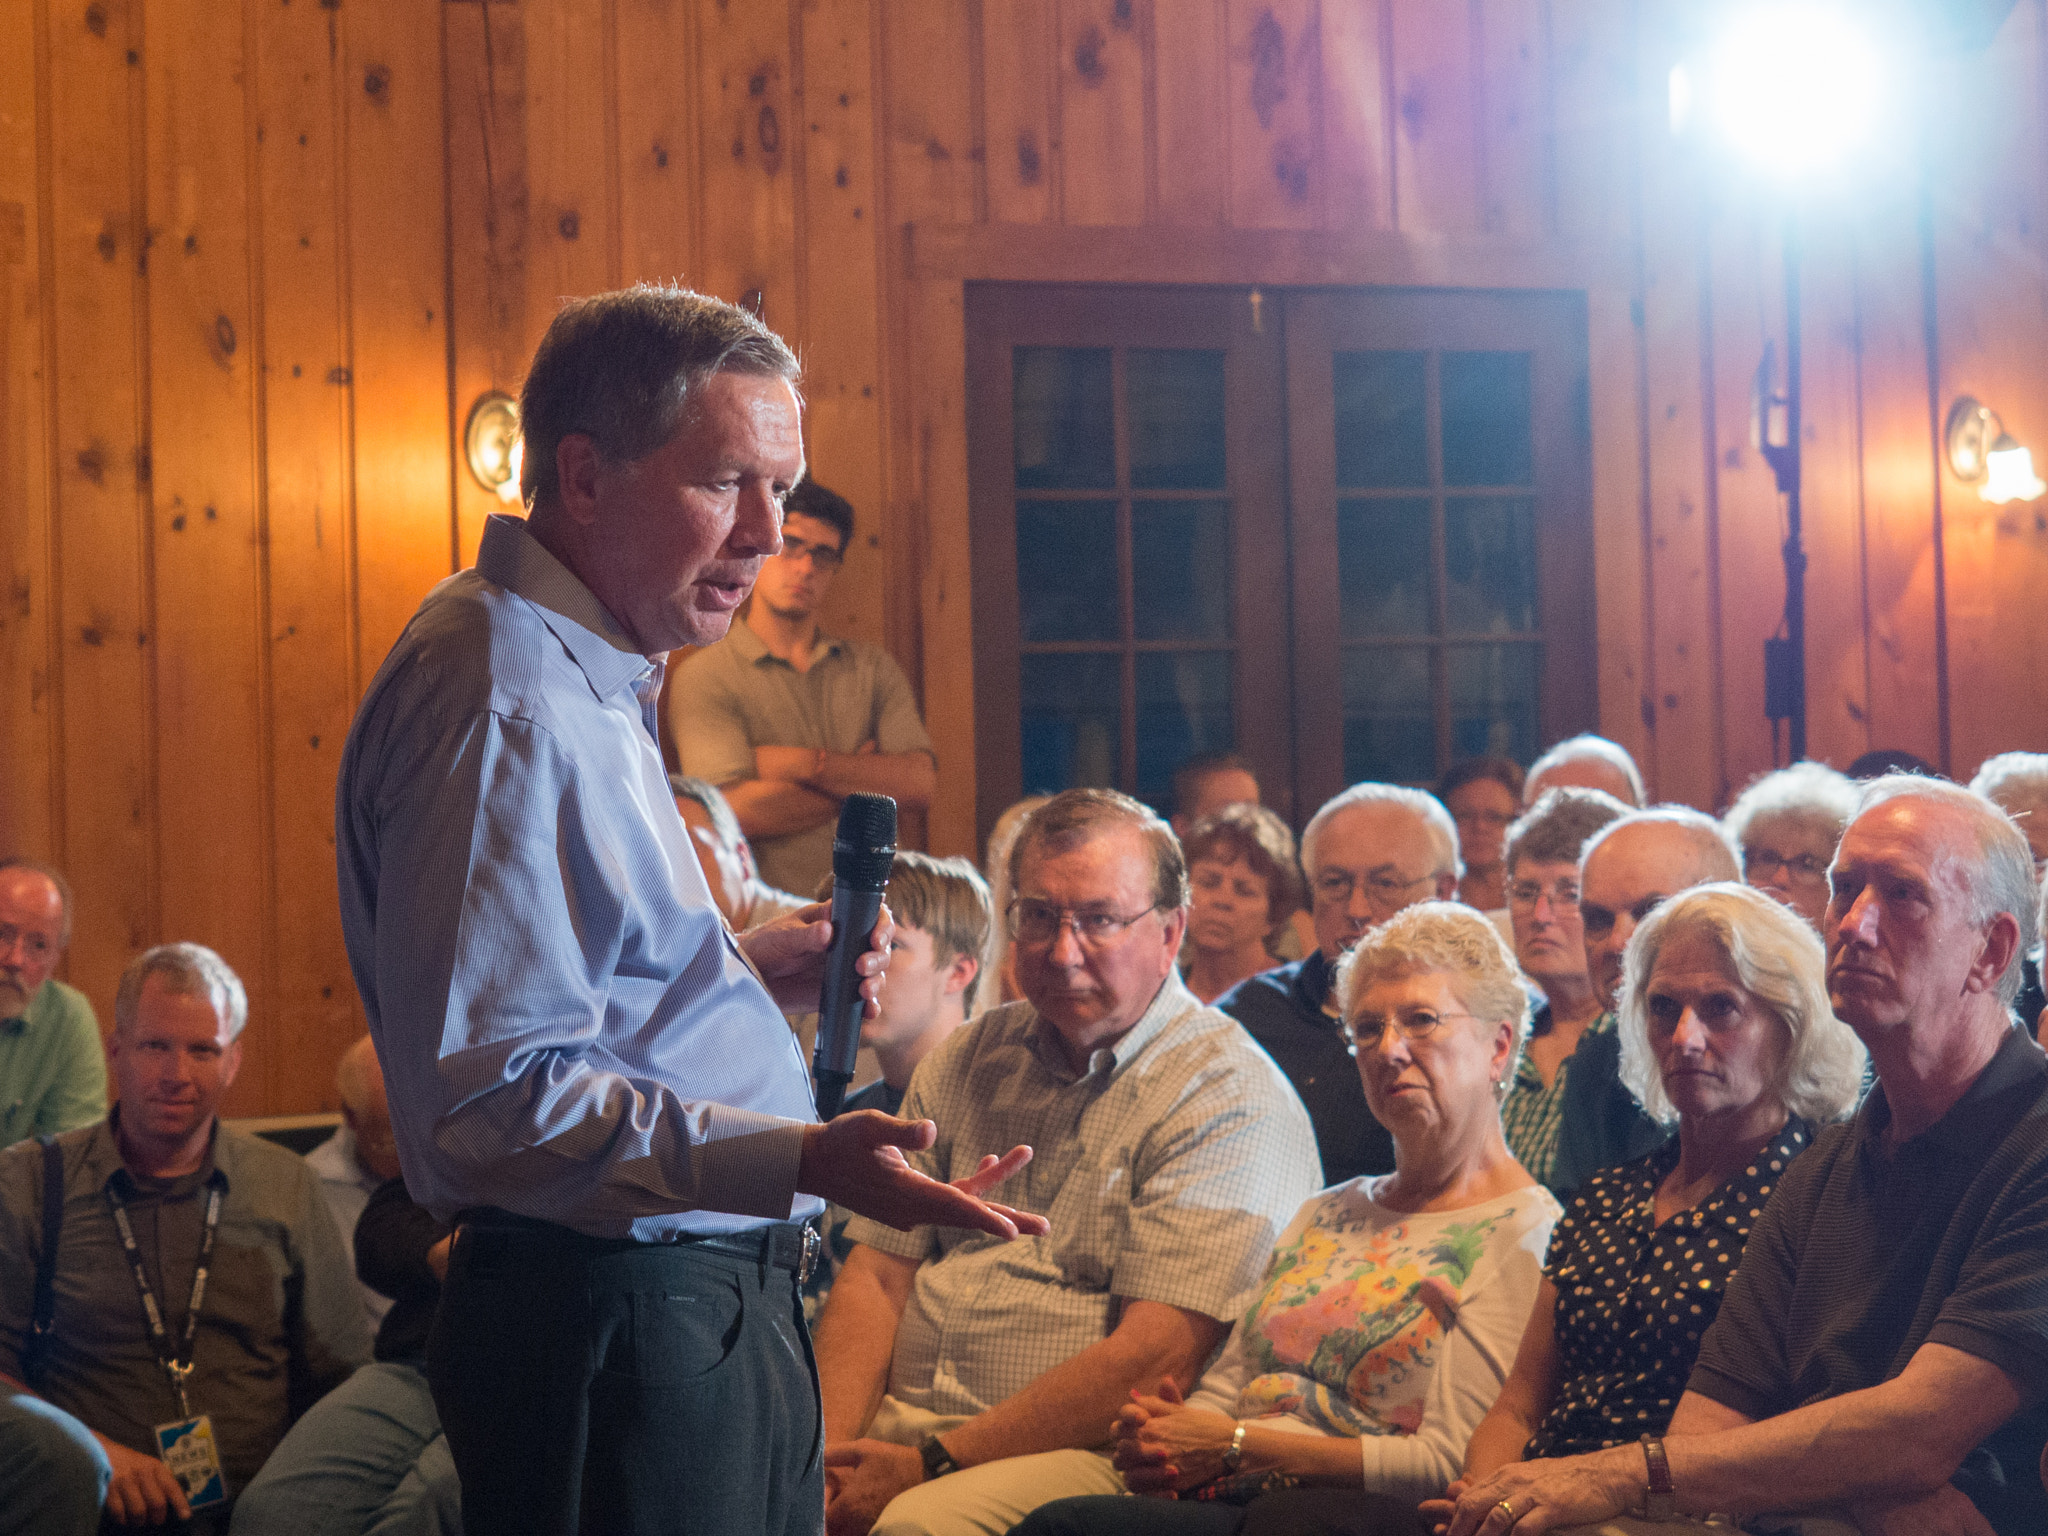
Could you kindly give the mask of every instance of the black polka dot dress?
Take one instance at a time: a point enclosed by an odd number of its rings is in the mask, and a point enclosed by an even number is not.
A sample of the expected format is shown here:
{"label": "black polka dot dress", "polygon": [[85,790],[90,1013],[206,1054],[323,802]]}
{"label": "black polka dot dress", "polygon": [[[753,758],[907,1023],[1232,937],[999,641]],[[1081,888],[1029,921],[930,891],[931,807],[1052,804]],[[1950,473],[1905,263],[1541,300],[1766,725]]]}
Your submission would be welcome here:
{"label": "black polka dot dress", "polygon": [[1558,1396],[1524,1451],[1527,1459],[1581,1454],[1665,1431],[1755,1221],[1791,1160],[1811,1143],[1811,1127],[1796,1115],[1743,1171],[1696,1207],[1655,1225],[1655,1190],[1678,1162],[1678,1138],[1641,1160],[1597,1173],[1574,1195],[1552,1238],[1545,1270],[1558,1292],[1555,1326],[1559,1371]]}

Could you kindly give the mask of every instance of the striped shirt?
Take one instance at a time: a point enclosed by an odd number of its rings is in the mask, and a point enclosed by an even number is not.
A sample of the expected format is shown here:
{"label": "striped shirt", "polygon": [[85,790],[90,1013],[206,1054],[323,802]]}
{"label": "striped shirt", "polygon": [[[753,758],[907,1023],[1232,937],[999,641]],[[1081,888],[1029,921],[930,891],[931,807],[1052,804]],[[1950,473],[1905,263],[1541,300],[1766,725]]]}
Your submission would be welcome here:
{"label": "striped shirt", "polygon": [[983,1154],[1029,1143],[1037,1155],[1002,1188],[1005,1202],[1049,1217],[1051,1234],[1007,1243],[964,1230],[921,1227],[903,1233],[856,1216],[848,1234],[880,1251],[922,1261],[897,1332],[888,1391],[911,1406],[942,1414],[978,1414],[1113,1331],[1124,1299],[1155,1301],[1230,1322],[1262,1273],[1276,1235],[1322,1181],[1308,1114],[1281,1073],[1230,1018],[1197,1002],[1175,974],[1131,1031],[1074,1072],[1059,1038],[1027,1002],[995,1009],[959,1030],[917,1067],[902,1112],[908,1119],[933,1118],[940,1128],[936,1146],[909,1159],[932,1177],[951,1180],[973,1172]]}
{"label": "striped shirt", "polygon": [[[1572,1056],[1561,1062],[1551,1083],[1546,1087],[1526,1048],[1520,1055],[1512,1087],[1501,1104],[1501,1120],[1507,1145],[1523,1168],[1547,1187],[1555,1182],[1559,1142]],[[1613,1011],[1602,1012],[1581,1034],[1582,1041],[1613,1032],[1617,1023]],[[1538,1034],[1548,1027],[1549,1011],[1547,1004],[1538,1014]]]}

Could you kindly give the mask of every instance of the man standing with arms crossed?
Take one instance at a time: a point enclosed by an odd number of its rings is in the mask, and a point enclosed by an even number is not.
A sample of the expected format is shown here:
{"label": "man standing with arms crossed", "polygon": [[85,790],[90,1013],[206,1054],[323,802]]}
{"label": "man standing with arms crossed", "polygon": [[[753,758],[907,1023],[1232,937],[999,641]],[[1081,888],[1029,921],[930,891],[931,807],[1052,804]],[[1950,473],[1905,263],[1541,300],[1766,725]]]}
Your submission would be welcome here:
{"label": "man standing with arms crossed", "polygon": [[[865,1113],[814,1124],[806,1072],[776,1004],[816,998],[830,924],[797,914],[736,941],[719,917],[670,794],[655,734],[665,652],[718,639],[780,538],[782,502],[804,471],[797,361],[782,341],[741,310],[684,291],[643,287],[565,305],[537,350],[522,394],[528,519],[492,518],[475,567],[442,583],[423,603],[366,694],[343,759],[336,812],[341,902],[352,967],[378,1045],[408,1188],[438,1218],[461,1223],[429,1352],[429,1376],[461,1478],[467,1531],[811,1533],[822,1523],[821,1424],[796,1293],[809,1250],[801,1223],[827,1198],[894,1224],[953,1223],[1005,1237],[1044,1226],[976,1198],[1029,1157],[1022,1148],[951,1187],[912,1172],[901,1152],[929,1144],[934,1128]],[[885,961],[874,952],[859,960],[871,1004]]]}

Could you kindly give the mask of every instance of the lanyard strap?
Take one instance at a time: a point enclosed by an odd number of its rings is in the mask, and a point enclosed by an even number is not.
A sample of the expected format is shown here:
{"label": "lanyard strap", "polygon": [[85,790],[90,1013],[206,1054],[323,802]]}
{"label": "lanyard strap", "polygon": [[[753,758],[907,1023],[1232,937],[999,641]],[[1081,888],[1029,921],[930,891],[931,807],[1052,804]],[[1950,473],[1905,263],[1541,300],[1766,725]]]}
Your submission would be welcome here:
{"label": "lanyard strap", "polygon": [[177,1352],[173,1353],[160,1307],[148,1278],[125,1204],[110,1182],[105,1191],[143,1307],[153,1345],[177,1396],[181,1418],[192,1417],[185,1386],[193,1370],[192,1353],[225,1187],[225,1178],[217,1168],[208,1180],[208,1198],[199,1253],[182,1339]]}

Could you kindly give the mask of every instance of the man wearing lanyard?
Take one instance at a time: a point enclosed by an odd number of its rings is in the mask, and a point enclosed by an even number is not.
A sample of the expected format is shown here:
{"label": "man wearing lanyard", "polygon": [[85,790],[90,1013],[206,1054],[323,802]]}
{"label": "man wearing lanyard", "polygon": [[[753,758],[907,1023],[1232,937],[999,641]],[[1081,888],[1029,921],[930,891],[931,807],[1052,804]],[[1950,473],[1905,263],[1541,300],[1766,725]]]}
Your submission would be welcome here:
{"label": "man wearing lanyard", "polygon": [[[814,1003],[830,926],[815,907],[735,939],[719,916],[670,793],[656,735],[665,652],[718,639],[779,541],[783,499],[805,470],[795,356],[750,314],[691,293],[643,287],[566,304],[539,345],[522,392],[524,520],[491,519],[476,564],[431,592],[369,687],[343,756],[336,811],[343,928],[385,1077],[407,1188],[439,1219],[461,1223],[428,1353],[428,1375],[458,1469],[468,1536],[508,1531],[815,1533],[823,1522],[822,1423],[797,1288],[811,1248],[803,1222],[829,1199],[900,1227],[950,1224],[1008,1238],[1046,1225],[977,1198],[1029,1156],[1020,1148],[953,1187],[913,1172],[901,1152],[930,1144],[934,1127],[867,1112],[816,1124],[803,1062],[776,1003]],[[885,919],[860,965],[872,1001],[891,935]]]}
{"label": "man wearing lanyard", "polygon": [[[241,983],[218,955],[197,945],[173,943],[140,955],[121,979],[109,1053],[120,1102],[106,1120],[42,1144],[29,1140],[0,1153],[0,1371],[88,1430],[112,1469],[104,1510],[114,1524],[145,1525],[225,1513],[225,1501],[252,1478],[298,1413],[368,1358],[368,1338],[349,1265],[316,1177],[294,1153],[218,1125],[215,1108],[239,1068],[247,1002]],[[62,1188],[54,1247],[47,1240],[45,1170],[54,1170]],[[47,1264],[51,1302],[39,1306],[37,1277]],[[54,1486],[72,1470],[60,1460],[47,1471]]]}

